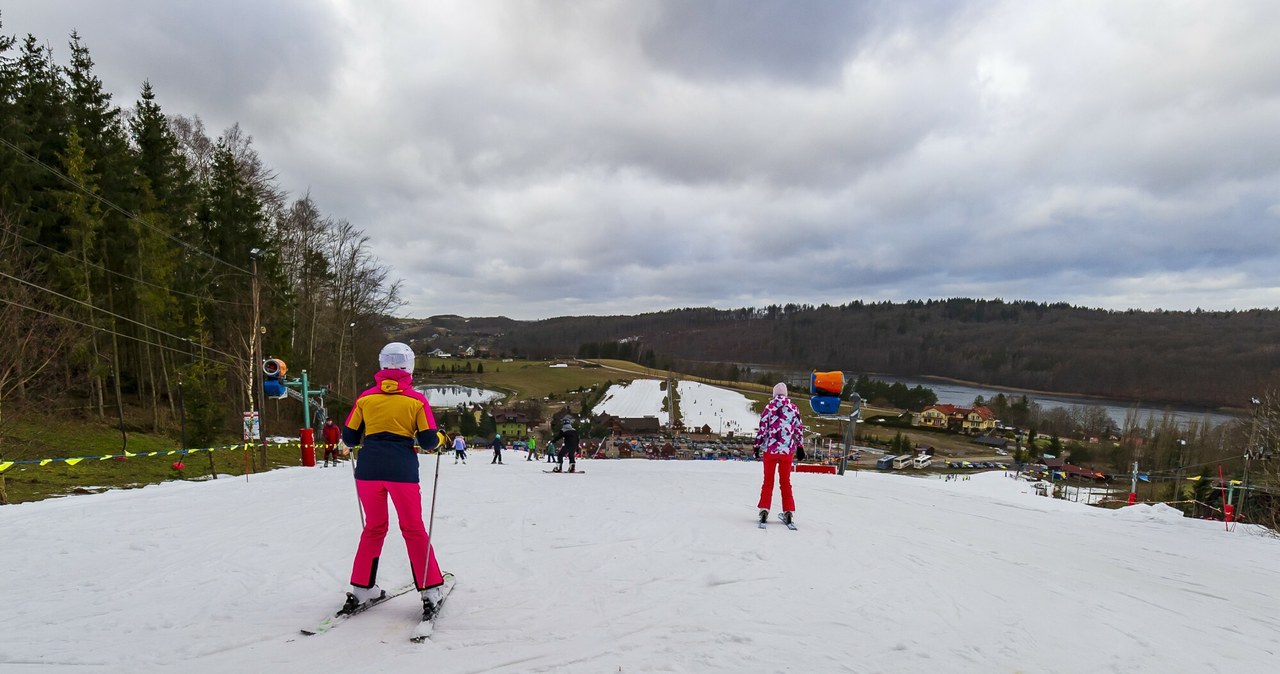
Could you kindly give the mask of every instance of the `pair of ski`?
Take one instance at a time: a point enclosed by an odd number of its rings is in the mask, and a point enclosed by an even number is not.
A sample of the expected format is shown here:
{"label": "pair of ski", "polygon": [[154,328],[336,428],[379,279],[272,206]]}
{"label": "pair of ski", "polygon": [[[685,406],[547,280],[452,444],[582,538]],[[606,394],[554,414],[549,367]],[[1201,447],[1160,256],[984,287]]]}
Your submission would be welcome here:
{"label": "pair of ski", "polygon": [[547,473],[574,474],[585,474],[584,470],[565,471],[545,470],[542,472]]}
{"label": "pair of ski", "polygon": [[[778,519],[784,523],[789,530],[796,531],[797,529],[796,525],[792,522],[786,522],[785,514],[781,512],[777,514]],[[757,528],[764,529],[768,528],[765,521],[759,521]]]}
{"label": "pair of ski", "polygon": [[[385,592],[381,597],[366,602],[347,612],[339,612],[326,618],[314,627],[301,629],[301,634],[306,635],[312,635],[321,634],[329,631],[346,621],[382,603],[415,590],[416,586],[412,583]],[[432,635],[435,621],[444,603],[454,586],[455,580],[453,573],[444,573],[444,585],[441,587],[442,597],[432,618],[428,620],[421,620],[411,634],[410,641],[416,643],[421,643]]]}

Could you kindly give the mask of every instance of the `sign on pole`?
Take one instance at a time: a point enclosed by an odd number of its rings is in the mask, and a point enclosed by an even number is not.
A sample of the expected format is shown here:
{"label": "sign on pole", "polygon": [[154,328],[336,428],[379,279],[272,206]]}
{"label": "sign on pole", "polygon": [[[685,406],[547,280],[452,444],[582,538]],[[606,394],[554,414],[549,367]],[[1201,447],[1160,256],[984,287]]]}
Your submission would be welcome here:
{"label": "sign on pole", "polygon": [[260,439],[261,437],[260,421],[258,412],[245,412],[243,415],[243,440],[247,442]]}

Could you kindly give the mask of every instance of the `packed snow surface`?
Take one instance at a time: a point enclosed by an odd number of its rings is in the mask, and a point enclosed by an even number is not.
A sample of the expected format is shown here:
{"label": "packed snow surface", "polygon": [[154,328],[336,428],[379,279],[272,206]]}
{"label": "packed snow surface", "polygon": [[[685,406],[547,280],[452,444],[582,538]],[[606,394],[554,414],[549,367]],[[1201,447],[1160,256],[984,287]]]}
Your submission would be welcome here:
{"label": "packed snow surface", "polygon": [[593,415],[604,413],[623,418],[641,418],[647,416],[657,417],[661,425],[668,425],[669,415],[666,409],[666,392],[661,389],[662,381],[650,379],[637,379],[625,384],[615,384],[610,386],[601,400],[592,410]]}
{"label": "packed snow surface", "polygon": [[[506,465],[491,465],[480,455],[468,465],[441,464],[433,534],[440,561],[459,578],[429,642],[408,642],[420,608],[413,593],[388,602],[321,636],[299,635],[341,604],[361,525],[349,467],[286,469],[250,477],[184,482],[1,507],[0,671],[135,672],[922,672],[1274,672],[1280,657],[1280,541],[1251,528],[1175,517],[1163,507],[1136,506],[1114,512],[1042,497],[998,471],[955,482],[871,473],[795,474],[798,531],[755,527],[761,464],[750,462],[613,460],[579,461],[586,475],[555,475],[509,451]],[[380,581],[389,588],[409,579],[403,544],[393,524],[382,559]],[[424,511],[429,510],[435,457],[423,455]]]}
{"label": "packed snow surface", "polygon": [[727,389],[691,381],[678,381],[679,411],[686,429],[699,428],[705,425],[717,434],[754,435],[759,424],[759,414],[753,411],[751,401],[741,393]]}

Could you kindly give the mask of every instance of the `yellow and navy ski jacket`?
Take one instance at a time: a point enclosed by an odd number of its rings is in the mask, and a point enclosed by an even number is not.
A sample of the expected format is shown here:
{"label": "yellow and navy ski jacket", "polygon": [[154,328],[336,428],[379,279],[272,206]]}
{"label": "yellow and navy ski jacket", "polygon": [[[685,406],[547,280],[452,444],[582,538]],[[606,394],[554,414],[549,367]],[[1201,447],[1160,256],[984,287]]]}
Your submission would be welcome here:
{"label": "yellow and navy ski jacket", "polygon": [[362,392],[357,398],[342,428],[343,441],[350,446],[362,445],[356,464],[355,475],[357,480],[375,480],[419,483],[418,459],[414,447],[414,439],[424,451],[435,448],[440,440],[433,414],[426,397],[411,387],[413,375],[402,370],[384,369],[375,374],[376,385]]}

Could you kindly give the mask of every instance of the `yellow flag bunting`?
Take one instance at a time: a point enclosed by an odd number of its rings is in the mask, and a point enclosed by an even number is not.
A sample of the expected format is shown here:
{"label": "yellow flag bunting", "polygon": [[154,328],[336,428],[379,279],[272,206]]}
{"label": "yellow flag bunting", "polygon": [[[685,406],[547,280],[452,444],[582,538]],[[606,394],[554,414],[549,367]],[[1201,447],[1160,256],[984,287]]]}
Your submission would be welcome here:
{"label": "yellow flag bunting", "polygon": [[[0,461],[0,474],[16,465],[34,465],[45,466],[51,464],[63,463],[74,466],[84,461],[99,461],[113,459],[124,459],[136,457],[143,457],[177,455],[183,455],[200,452],[208,452],[228,450],[239,450],[247,448],[245,444],[240,444],[221,447],[195,448],[142,452],[126,452],[119,454],[74,457]],[[273,447],[287,447],[291,446],[300,447],[301,442],[288,442],[286,443],[269,443]],[[247,446],[254,448],[261,446],[255,443]]]}

